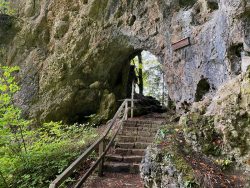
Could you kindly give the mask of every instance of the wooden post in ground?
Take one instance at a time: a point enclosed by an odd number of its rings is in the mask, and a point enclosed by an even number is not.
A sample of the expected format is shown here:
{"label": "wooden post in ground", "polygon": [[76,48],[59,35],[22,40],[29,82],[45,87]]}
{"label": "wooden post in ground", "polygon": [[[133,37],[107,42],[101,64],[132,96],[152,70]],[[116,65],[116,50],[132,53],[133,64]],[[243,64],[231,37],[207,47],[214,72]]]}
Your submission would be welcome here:
{"label": "wooden post in ground", "polygon": [[135,83],[133,80],[132,84],[132,88],[131,101],[131,118],[133,118],[134,114],[134,93],[135,87],[134,89],[135,84],[133,83]]}
{"label": "wooden post in ground", "polygon": [[[102,159],[99,164],[98,171],[98,175],[101,176],[103,175],[103,167],[104,159]],[[104,150],[104,140],[102,140],[99,145],[99,157],[103,154]]]}
{"label": "wooden post in ground", "polygon": [[125,113],[124,111],[125,115],[125,120],[129,119],[128,118],[128,102],[126,102],[125,107]]}

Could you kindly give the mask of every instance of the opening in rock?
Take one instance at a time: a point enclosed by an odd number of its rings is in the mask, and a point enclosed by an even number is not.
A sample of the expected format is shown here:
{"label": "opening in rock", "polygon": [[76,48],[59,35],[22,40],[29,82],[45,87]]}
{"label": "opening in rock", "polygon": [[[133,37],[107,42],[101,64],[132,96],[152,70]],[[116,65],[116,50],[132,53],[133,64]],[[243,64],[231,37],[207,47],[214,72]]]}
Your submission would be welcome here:
{"label": "opening in rock", "polygon": [[186,7],[193,6],[196,2],[196,0],[179,0],[179,3],[181,7]]}
{"label": "opening in rock", "polygon": [[184,101],[181,105],[181,107],[184,111],[186,114],[188,112],[190,107],[190,103],[189,103],[186,101]]}
{"label": "opening in rock", "polygon": [[201,24],[202,23],[201,18],[202,18],[201,11],[201,6],[202,5],[198,4],[193,8],[192,21],[192,25],[195,25],[196,26]]}
{"label": "opening in rock", "polygon": [[128,25],[131,26],[133,25],[136,20],[136,16],[134,15],[132,15],[130,19],[128,21]]}
{"label": "opening in rock", "polygon": [[[135,98],[139,100],[138,105],[140,110],[143,114],[149,109],[143,109],[143,106],[149,108],[150,112],[162,112],[162,106],[165,106],[167,104],[168,98],[166,85],[164,81],[164,73],[162,68],[162,64],[161,64],[156,56],[147,51],[143,51],[138,53],[136,57],[131,60],[130,79],[134,74],[136,85],[134,89],[135,93]],[[132,92],[131,88],[128,92]],[[128,93],[128,96],[131,96],[131,94]]]}
{"label": "opening in rock", "polygon": [[209,9],[213,11],[219,9],[219,6],[217,0],[208,0],[207,4]]}
{"label": "opening in rock", "polygon": [[228,51],[228,54],[230,62],[231,68],[231,72],[236,75],[239,75],[241,72],[241,53],[243,50],[243,45],[241,42],[240,44],[236,44],[231,46]]}
{"label": "opening in rock", "polygon": [[197,86],[197,88],[195,98],[195,102],[198,102],[202,100],[206,93],[208,93],[210,89],[210,85],[207,79],[204,78],[200,80]]}

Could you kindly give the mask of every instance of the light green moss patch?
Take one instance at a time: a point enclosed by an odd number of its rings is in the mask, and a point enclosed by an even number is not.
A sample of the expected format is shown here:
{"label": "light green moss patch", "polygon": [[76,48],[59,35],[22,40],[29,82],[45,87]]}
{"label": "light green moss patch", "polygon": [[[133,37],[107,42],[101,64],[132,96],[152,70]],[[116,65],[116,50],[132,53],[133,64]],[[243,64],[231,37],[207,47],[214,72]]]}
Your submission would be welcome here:
{"label": "light green moss patch", "polygon": [[178,140],[177,135],[183,128],[182,126],[178,126],[168,125],[159,131],[160,137],[156,142],[159,147],[162,147],[162,155],[165,160],[164,161],[168,166],[170,162],[171,163],[181,176],[183,183],[186,187],[195,187],[197,184],[195,180],[195,174],[193,168],[188,163],[185,159],[183,155],[184,153],[180,150],[183,150],[186,154],[186,152],[189,153],[191,149],[190,149],[188,145],[184,144],[181,144]]}
{"label": "light green moss patch", "polygon": [[91,8],[89,13],[89,17],[90,17],[95,20],[97,21],[98,20],[102,20],[105,10],[107,6],[108,0],[104,0],[100,1],[101,0],[96,0],[92,3]]}

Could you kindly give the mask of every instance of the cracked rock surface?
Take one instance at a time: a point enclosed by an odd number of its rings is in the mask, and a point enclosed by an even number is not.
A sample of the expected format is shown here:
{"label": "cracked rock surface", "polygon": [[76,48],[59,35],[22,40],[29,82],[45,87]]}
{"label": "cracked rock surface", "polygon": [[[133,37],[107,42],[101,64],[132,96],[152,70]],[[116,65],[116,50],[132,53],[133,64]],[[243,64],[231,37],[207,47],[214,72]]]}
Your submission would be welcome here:
{"label": "cracked rock surface", "polygon": [[[129,61],[139,50],[146,50],[156,55],[163,64],[166,75],[166,81],[171,99],[177,102],[177,108],[181,107],[183,103],[189,104],[195,101],[195,97],[198,90],[197,85],[201,79],[206,79],[209,84],[209,93],[216,91],[221,84],[240,73],[241,51],[249,52],[250,46],[250,20],[249,15],[250,9],[249,3],[245,0],[146,0],[135,1],[91,0],[87,1],[71,0],[13,0],[12,3],[19,15],[18,19],[15,19],[10,27],[0,29],[1,47],[0,61],[10,65],[21,65],[20,77],[22,89],[17,96],[17,102],[24,110],[26,115],[39,121],[52,120],[76,121],[87,115],[98,113],[105,118],[113,114],[117,99],[126,98],[126,88],[129,65]],[[171,44],[189,36],[191,45],[173,52]],[[102,107],[106,105],[111,106],[108,110]]]}

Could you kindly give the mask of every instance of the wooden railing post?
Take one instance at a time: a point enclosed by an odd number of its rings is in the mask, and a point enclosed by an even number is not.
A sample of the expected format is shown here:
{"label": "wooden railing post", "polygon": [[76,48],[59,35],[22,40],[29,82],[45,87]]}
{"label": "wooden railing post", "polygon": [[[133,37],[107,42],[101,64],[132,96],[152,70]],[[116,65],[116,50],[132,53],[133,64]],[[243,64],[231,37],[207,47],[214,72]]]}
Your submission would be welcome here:
{"label": "wooden railing post", "polygon": [[131,101],[131,118],[133,118],[134,114],[134,88],[135,90],[134,85],[135,87],[134,82],[133,80],[132,84],[132,88]]}
{"label": "wooden railing post", "polygon": [[[103,167],[104,159],[101,159],[101,160],[98,167],[98,175],[101,176],[103,175]],[[104,151],[104,138],[99,144],[99,157],[102,156],[102,155]]]}
{"label": "wooden railing post", "polygon": [[125,120],[129,119],[128,118],[128,101],[126,101],[125,108],[125,113],[124,111],[125,115]]}
{"label": "wooden railing post", "polygon": [[99,148],[98,152],[99,156],[97,160],[95,162],[80,179],[76,184],[76,185],[73,187],[78,188],[82,187],[82,185],[98,166],[98,173],[100,177],[103,173],[103,165],[105,156],[112,145],[118,133],[122,126],[122,122],[119,122],[118,125],[119,125],[117,130],[116,130],[114,135],[107,145],[107,147],[105,147],[105,139],[108,135],[116,123],[118,118],[120,118],[120,114],[122,113],[124,108],[126,108],[122,118],[122,121],[126,118],[128,118],[128,112],[129,108],[128,107],[128,103],[132,100],[126,99],[122,104],[111,121],[109,126],[108,127],[108,128],[101,137],[96,140],[86,151],[82,154],[66,169],[50,184],[50,188],[58,188],[74,171],[82,165],[82,164],[88,157],[92,152],[96,150],[97,146]]}

